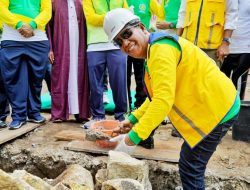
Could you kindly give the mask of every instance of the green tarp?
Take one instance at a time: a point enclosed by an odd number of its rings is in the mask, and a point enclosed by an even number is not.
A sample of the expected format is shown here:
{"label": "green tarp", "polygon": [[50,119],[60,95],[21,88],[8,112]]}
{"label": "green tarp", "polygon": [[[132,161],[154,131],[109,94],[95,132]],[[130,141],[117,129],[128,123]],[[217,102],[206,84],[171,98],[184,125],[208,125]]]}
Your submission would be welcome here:
{"label": "green tarp", "polygon": [[[47,110],[51,109],[51,97],[49,93],[46,93],[41,96],[41,106],[42,110]],[[112,91],[110,90],[108,90],[108,97],[110,101],[110,103],[106,104],[104,104],[105,111],[109,112],[113,112],[114,111],[115,105],[113,101],[112,95]],[[131,91],[132,95],[132,100],[133,104],[135,100],[134,95],[135,95],[135,91]],[[132,107],[133,109],[133,106]]]}

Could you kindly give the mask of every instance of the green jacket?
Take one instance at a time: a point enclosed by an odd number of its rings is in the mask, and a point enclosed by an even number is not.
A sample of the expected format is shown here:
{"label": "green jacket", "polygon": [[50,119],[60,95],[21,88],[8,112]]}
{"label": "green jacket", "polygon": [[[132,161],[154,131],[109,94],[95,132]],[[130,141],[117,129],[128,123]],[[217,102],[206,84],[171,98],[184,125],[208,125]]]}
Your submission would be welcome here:
{"label": "green jacket", "polygon": [[151,16],[154,14],[154,15],[158,15],[158,12],[160,8],[160,4],[155,0],[127,0],[129,7],[133,6],[134,8],[134,14],[140,17],[141,21],[147,29],[149,29]]}
{"label": "green jacket", "polygon": [[33,29],[37,28],[43,30],[45,30],[45,26],[51,18],[52,10],[51,4],[51,0],[1,0],[0,3],[1,10],[0,13],[0,20],[4,23],[14,28],[18,28],[22,26],[23,23],[29,23]]}

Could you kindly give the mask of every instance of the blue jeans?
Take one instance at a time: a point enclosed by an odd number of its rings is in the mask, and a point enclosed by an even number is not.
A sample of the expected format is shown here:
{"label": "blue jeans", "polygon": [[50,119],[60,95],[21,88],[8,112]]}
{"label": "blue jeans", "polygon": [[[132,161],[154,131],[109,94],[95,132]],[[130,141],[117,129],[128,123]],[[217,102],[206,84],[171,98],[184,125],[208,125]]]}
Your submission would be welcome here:
{"label": "blue jeans", "polygon": [[48,40],[42,41],[10,41],[6,40],[1,42],[1,64],[0,64],[3,81],[5,85],[6,93],[12,109],[12,113],[11,116],[14,121],[26,121],[27,117],[34,117],[40,115],[41,103],[40,99],[40,95],[42,87],[42,81],[44,77],[47,65],[49,48],[49,44]]}
{"label": "blue jeans", "polygon": [[125,120],[124,115],[127,111],[127,99],[126,76],[126,69],[127,65],[126,60],[127,59],[126,55],[119,50],[108,50],[106,51],[95,51],[87,53],[88,63],[88,69],[90,88],[90,106],[93,119],[101,119],[105,118],[105,111],[103,103],[104,80],[104,76],[107,70],[108,72],[109,82],[112,92],[115,105],[114,114],[116,120]]}
{"label": "blue jeans", "polygon": [[186,142],[183,143],[180,154],[179,167],[179,171],[182,184],[184,190],[205,190],[205,182],[204,182],[206,166],[209,160],[216,149],[217,146],[220,142],[223,137],[224,137],[228,130],[234,123],[237,120],[238,116],[235,116],[235,117],[228,121],[222,124],[220,124],[204,139],[195,147],[192,150]]}

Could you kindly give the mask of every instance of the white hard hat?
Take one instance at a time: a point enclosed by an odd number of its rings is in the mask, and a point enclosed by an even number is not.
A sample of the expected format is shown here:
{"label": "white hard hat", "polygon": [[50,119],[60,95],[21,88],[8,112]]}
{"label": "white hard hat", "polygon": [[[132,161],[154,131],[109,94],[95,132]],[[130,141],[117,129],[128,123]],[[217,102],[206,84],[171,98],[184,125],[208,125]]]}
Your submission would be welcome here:
{"label": "white hard hat", "polygon": [[132,13],[129,9],[121,8],[117,8],[108,12],[105,17],[104,22],[104,30],[106,33],[110,41],[112,41],[116,36],[124,27],[127,24],[131,21],[136,20],[140,21],[140,18]]}

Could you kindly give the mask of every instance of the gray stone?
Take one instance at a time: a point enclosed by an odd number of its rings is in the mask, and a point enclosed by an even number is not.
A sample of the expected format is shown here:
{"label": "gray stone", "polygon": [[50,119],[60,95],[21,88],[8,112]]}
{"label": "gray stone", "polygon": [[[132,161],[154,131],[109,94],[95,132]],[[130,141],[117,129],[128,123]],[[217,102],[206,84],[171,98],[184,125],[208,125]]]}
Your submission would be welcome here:
{"label": "gray stone", "polygon": [[144,190],[143,185],[136,180],[132,179],[125,178],[121,179],[117,179],[109,180],[103,183],[102,188],[101,190]]}
{"label": "gray stone", "polygon": [[93,190],[94,188],[94,186],[92,176],[90,172],[81,166],[76,164],[75,165],[71,165],[60,175],[52,182],[53,187],[59,183],[61,183],[67,187],[68,187],[73,190]]}
{"label": "gray stone", "polygon": [[36,190],[36,189],[32,187],[24,181],[19,179],[16,179],[10,175],[0,169],[0,189],[3,190]]}
{"label": "gray stone", "polygon": [[102,183],[106,181],[107,181],[107,169],[102,169],[98,170],[95,176],[95,190],[101,190],[102,186]]}
{"label": "gray stone", "polygon": [[149,169],[148,164],[144,161],[138,160],[134,158],[133,158],[129,155],[122,152],[113,151],[109,151],[109,159],[107,167],[108,172],[107,174],[108,180],[123,178],[128,178],[136,180],[140,183],[141,183],[144,189],[145,190],[151,190],[152,188],[151,184],[149,180]]}
{"label": "gray stone", "polygon": [[70,189],[61,183],[58,183],[57,185],[51,188],[51,190],[70,190]]}
{"label": "gray stone", "polygon": [[16,179],[19,179],[24,181],[31,186],[37,190],[50,190],[51,188],[51,186],[46,182],[40,178],[31,174],[28,173],[24,170],[15,170],[13,174],[11,174],[12,177]]}

